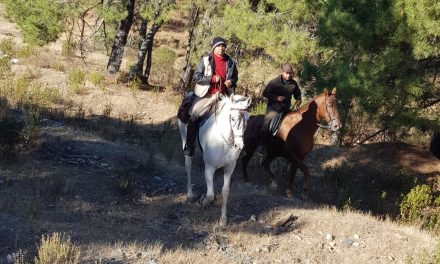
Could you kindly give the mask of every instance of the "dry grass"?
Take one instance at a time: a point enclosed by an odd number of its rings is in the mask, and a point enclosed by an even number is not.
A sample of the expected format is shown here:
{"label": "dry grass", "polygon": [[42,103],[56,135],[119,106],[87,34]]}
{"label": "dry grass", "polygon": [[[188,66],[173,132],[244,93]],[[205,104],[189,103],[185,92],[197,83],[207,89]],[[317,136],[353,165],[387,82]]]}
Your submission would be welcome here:
{"label": "dry grass", "polygon": [[74,264],[78,263],[80,252],[79,248],[71,242],[70,237],[65,238],[58,233],[53,233],[49,236],[42,236],[40,244],[38,248],[38,254],[35,258],[35,264]]}

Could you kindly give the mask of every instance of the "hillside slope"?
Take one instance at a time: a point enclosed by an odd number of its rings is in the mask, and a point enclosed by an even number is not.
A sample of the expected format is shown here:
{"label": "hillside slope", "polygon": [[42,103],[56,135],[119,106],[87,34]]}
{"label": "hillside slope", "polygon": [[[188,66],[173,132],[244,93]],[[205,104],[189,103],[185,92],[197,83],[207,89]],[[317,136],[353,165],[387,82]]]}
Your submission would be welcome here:
{"label": "hillside slope", "polygon": [[[33,82],[42,82],[63,91],[64,100],[72,100],[71,111],[85,110],[85,119],[44,117],[41,121],[37,140],[34,147],[20,153],[15,163],[0,161],[0,263],[6,263],[8,255],[21,249],[30,262],[35,255],[41,236],[55,232],[67,234],[81,250],[80,263],[340,263],[381,263],[434,262],[438,242],[437,237],[414,226],[404,226],[388,219],[381,220],[365,212],[348,210],[335,210],[331,201],[332,195],[338,195],[339,190],[333,187],[331,195],[325,197],[323,191],[332,181],[326,171],[344,168],[362,178],[368,172],[404,170],[408,174],[431,179],[439,178],[440,164],[427,152],[408,145],[395,143],[370,145],[347,149],[320,145],[306,158],[312,174],[311,201],[300,200],[298,191],[293,200],[282,197],[283,169],[277,168],[280,190],[274,193],[268,190],[268,181],[255,158],[248,184],[242,182],[239,167],[234,174],[228,211],[229,225],[222,230],[217,224],[220,213],[221,196],[217,195],[215,203],[207,208],[185,203],[186,179],[177,131],[174,125],[177,103],[180,98],[168,92],[132,91],[107,77],[107,88],[101,89],[88,85],[86,94],[70,94],[66,92],[68,70],[80,66],[87,72],[102,69],[106,64],[103,54],[94,54],[95,64],[83,65],[78,58],[62,58],[58,42],[43,49],[39,56],[12,67],[16,79],[32,69],[38,72]],[[21,43],[20,36],[13,24],[2,18],[3,10],[0,4],[0,39],[11,38],[17,43]],[[202,158],[198,155],[195,159],[194,179],[195,189],[200,195],[205,191]],[[221,192],[222,177],[215,177],[216,194]],[[55,70],[55,62],[66,63],[66,71]],[[120,186],[127,179],[131,184],[127,189]],[[301,176],[294,184],[300,187]],[[110,108],[110,113],[102,113]]]}

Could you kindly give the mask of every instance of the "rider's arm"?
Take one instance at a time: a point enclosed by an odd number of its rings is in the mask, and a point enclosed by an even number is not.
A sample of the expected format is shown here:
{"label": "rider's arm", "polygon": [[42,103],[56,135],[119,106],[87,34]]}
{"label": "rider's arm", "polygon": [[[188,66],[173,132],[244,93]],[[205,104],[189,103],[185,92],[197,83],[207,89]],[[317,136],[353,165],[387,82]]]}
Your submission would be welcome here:
{"label": "rider's arm", "polygon": [[267,98],[269,101],[270,102],[274,102],[278,101],[277,99],[278,95],[275,94],[275,87],[276,87],[273,81],[273,80],[268,83],[263,92],[263,96]]}
{"label": "rider's arm", "polygon": [[206,76],[204,75],[205,67],[203,58],[202,58],[196,68],[193,75],[193,82],[198,84],[201,85],[209,85],[211,81],[211,76]]}
{"label": "rider's arm", "polygon": [[295,100],[300,101],[301,101],[302,98],[301,91],[299,88],[299,87],[298,83],[294,80],[293,81],[294,88],[293,93],[293,95],[295,99]]}

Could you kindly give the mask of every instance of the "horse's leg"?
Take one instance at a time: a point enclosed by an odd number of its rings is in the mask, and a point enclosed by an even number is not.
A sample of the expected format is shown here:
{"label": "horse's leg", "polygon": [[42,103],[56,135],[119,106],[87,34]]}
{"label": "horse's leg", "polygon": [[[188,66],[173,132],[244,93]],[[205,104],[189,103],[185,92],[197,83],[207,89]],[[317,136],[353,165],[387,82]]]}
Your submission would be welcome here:
{"label": "horse's leg", "polygon": [[214,199],[214,185],[213,181],[215,170],[215,168],[211,166],[210,166],[205,163],[205,177],[207,188],[207,192],[206,196],[202,199],[201,204],[204,206],[206,206],[210,204]]}
{"label": "horse's leg", "polygon": [[195,196],[192,189],[192,179],[191,181],[192,174],[191,176],[192,168],[192,157],[190,156],[185,156],[185,168],[187,175],[187,200],[188,202],[192,202],[195,197]]}
{"label": "horse's leg", "polygon": [[292,187],[293,189],[293,182],[296,175],[297,167],[292,161],[291,163],[291,167],[289,172],[287,175],[286,191],[286,195],[288,198],[292,198],[293,196]]}
{"label": "horse's leg", "polygon": [[227,205],[230,187],[230,184],[231,176],[235,167],[236,163],[235,161],[231,163],[233,164],[229,164],[224,167],[224,181],[222,191],[222,198],[223,196],[222,202],[221,215],[220,222],[220,226],[226,226],[227,222]]}
{"label": "horse's leg", "polygon": [[[307,167],[303,162],[303,161],[295,157],[292,157],[291,161],[292,165],[292,168],[298,168],[302,171],[304,175],[303,188],[303,192],[302,197],[305,199],[309,198],[308,197],[308,183],[309,171]],[[292,178],[288,183],[286,191],[286,195],[289,196],[289,188],[293,187],[292,186],[292,182],[294,175],[292,175]],[[291,193],[290,191],[290,195],[292,195]]]}
{"label": "horse's leg", "polygon": [[255,150],[255,147],[247,149],[247,148],[244,149],[245,153],[241,160],[242,162],[242,166],[244,177],[244,181],[246,182],[248,181],[247,168],[249,162],[252,157],[253,154]]}
{"label": "horse's leg", "polygon": [[272,190],[276,190],[277,188],[277,184],[275,180],[275,177],[270,168],[270,165],[273,160],[275,157],[269,154],[269,155],[264,158],[262,162],[262,165],[265,170],[266,168],[266,170],[269,174],[271,182],[270,187]]}

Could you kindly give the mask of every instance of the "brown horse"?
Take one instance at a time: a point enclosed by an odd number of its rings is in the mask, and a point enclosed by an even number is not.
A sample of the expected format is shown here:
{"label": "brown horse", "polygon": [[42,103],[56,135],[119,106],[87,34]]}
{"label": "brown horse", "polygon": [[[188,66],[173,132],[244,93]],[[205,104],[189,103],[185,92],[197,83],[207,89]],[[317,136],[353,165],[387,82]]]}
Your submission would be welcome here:
{"label": "brown horse", "polygon": [[[340,127],[340,122],[336,98],[336,88],[333,88],[332,92],[329,94],[326,88],[322,94],[317,96],[298,110],[288,112],[284,117],[277,133],[265,147],[268,155],[263,159],[262,164],[265,169],[269,172],[271,179],[271,187],[276,189],[276,184],[274,176],[270,169],[271,162],[277,157],[285,157],[291,164],[291,170],[287,177],[287,182],[286,193],[287,197],[292,197],[292,192],[290,189],[298,167],[304,173],[303,192],[303,197],[307,197],[308,191],[308,182],[309,172],[307,166],[302,162],[307,154],[312,150],[314,141],[314,135],[319,127],[323,127],[320,123],[322,119],[326,120],[329,126],[324,126],[333,131],[337,131]],[[250,117],[244,136],[244,148],[245,154],[242,158],[242,163],[245,181],[248,179],[246,170],[247,165],[260,141],[260,128],[263,122],[264,116],[260,115]]]}

